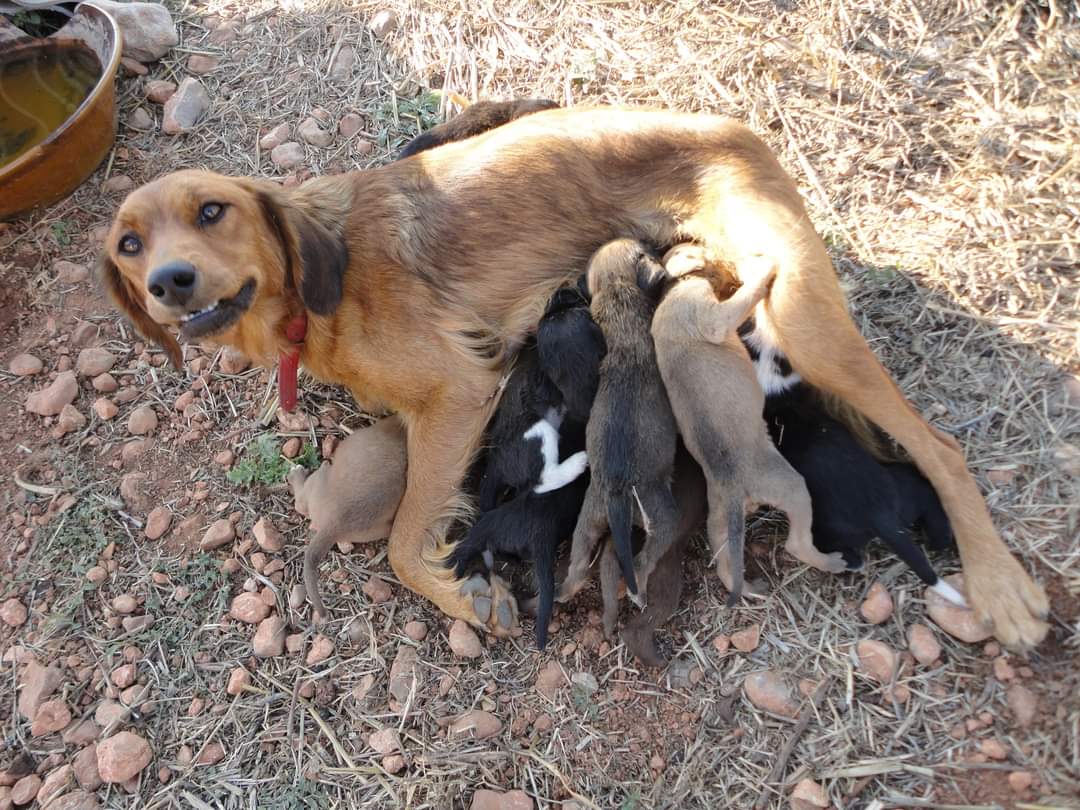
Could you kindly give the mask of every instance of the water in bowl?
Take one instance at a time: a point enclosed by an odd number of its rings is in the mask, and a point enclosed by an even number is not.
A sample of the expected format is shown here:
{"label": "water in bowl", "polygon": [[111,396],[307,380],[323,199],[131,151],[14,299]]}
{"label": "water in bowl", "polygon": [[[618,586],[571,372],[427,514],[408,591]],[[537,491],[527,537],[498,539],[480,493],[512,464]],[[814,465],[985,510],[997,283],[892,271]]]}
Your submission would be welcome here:
{"label": "water in bowl", "polygon": [[53,133],[85,100],[101,75],[101,67],[93,52],[82,46],[54,46],[50,45],[23,51],[7,61],[0,58],[0,168],[11,162]]}

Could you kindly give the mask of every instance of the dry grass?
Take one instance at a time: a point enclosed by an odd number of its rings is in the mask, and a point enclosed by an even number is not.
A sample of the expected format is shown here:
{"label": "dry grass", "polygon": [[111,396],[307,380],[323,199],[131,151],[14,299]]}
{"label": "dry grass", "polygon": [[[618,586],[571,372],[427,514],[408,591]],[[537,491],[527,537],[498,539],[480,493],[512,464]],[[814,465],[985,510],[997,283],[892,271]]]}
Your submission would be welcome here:
{"label": "dry grass", "polygon": [[[1038,771],[1043,806],[1071,807],[1080,793],[1080,702],[1077,697],[1080,492],[1080,398],[1064,385],[1078,370],[1080,230],[1080,17],[1065,2],[769,2],[701,3],[696,0],[475,3],[259,2],[170,4],[182,21],[182,43],[151,75],[179,80],[189,53],[219,53],[222,67],[204,79],[215,106],[196,132],[178,140],[123,129],[108,170],[143,181],[181,166],[202,166],[238,174],[278,174],[256,145],[260,127],[300,122],[313,108],[364,114],[367,127],[355,140],[308,151],[307,170],[316,174],[383,163],[416,129],[417,89],[437,86],[474,98],[546,95],[565,103],[612,102],[727,113],[764,135],[803,187],[813,219],[828,240],[863,332],[919,409],[961,441],[1005,538],[1051,587],[1059,614],[1054,639],[1030,661],[1043,709],[1036,727],[1019,730],[1003,711],[1006,685],[994,679],[982,649],[945,639],[943,665],[904,676],[912,700],[899,705],[854,668],[853,644],[869,636],[903,650],[906,628],[926,615],[917,581],[898,561],[878,555],[864,575],[831,578],[794,566],[766,542],[758,563],[770,595],[727,610],[700,548],[688,562],[686,603],[664,640],[676,663],[659,678],[599,641],[595,593],[560,616],[551,654],[536,654],[529,631],[517,642],[492,643],[477,663],[455,660],[436,611],[395,585],[395,601],[373,606],[358,586],[374,571],[390,579],[382,546],[331,558],[324,584],[333,619],[322,631],[337,643],[334,658],[312,669],[299,654],[253,663],[247,627],[224,621],[226,580],[206,563],[183,564],[164,546],[137,542],[133,525],[104,502],[107,539],[117,540],[121,575],[70,609],[71,621],[28,642],[43,657],[66,644],[107,670],[127,641],[103,623],[103,605],[124,589],[160,601],[157,625],[139,638],[158,708],[139,722],[173,779],[160,786],[148,771],[137,800],[115,790],[102,799],[115,807],[460,807],[478,786],[522,787],[544,808],[570,797],[599,808],[749,808],[763,793],[768,807],[788,806],[783,790],[808,775],[824,783],[836,808],[1007,806],[1013,801],[1003,775],[1014,768]],[[270,514],[291,538],[276,606],[295,631],[312,635],[306,611],[288,607],[304,533],[282,489],[237,490],[206,459],[223,446],[241,447],[261,427],[271,380],[265,373],[224,376],[212,368],[197,424],[204,436],[183,446],[162,496],[178,510],[196,480],[210,484],[209,504],[242,511],[241,527]],[[830,685],[776,785],[763,785],[794,723],[756,711],[738,688],[746,674],[767,667]],[[59,247],[46,237],[56,222],[105,223],[116,203],[97,192],[103,171],[83,191],[17,229],[42,254],[35,290],[45,307],[57,301],[44,258],[88,258],[92,241]],[[323,421],[297,433],[318,441],[365,422],[345,393],[308,382],[303,407]],[[493,742],[450,742],[439,720],[475,707],[493,711],[507,726]],[[388,706],[389,665],[406,646],[420,653],[414,713],[405,717]],[[114,497],[119,475],[88,452],[63,473],[85,500]],[[191,380],[131,360],[136,383],[166,412]],[[567,688],[551,703],[533,689],[537,671],[552,657],[570,674],[592,672],[600,689]],[[398,777],[384,772],[365,735],[388,724],[400,728],[409,767]],[[879,628],[861,622],[855,607],[874,578],[888,585],[898,608]],[[751,655],[713,650],[714,636],[760,623],[763,642]],[[94,545],[55,579],[54,613],[102,549]],[[199,748],[217,739],[227,756],[214,768],[179,765],[179,746]],[[1006,741],[1011,759],[1001,764],[972,762],[972,737]],[[331,57],[343,43],[356,47],[359,59],[348,82],[328,79]],[[388,7],[398,12],[398,30],[380,43],[365,26],[372,14]],[[234,700],[223,693],[229,671],[243,663],[253,670],[252,689]],[[239,20],[239,38],[223,48],[209,42],[210,18]],[[956,741],[947,731],[987,711],[994,725]],[[427,621],[432,633],[418,645],[400,632],[413,617]],[[142,101],[139,81],[121,84],[124,116]],[[35,549],[75,542],[52,524]],[[183,606],[168,595],[178,582],[200,591]],[[754,525],[754,539],[768,542],[775,524],[765,517]],[[196,717],[186,715],[194,695],[215,704]],[[263,584],[245,559],[229,597],[247,576]],[[169,572],[169,587],[154,586],[150,571]],[[10,735],[32,747],[19,725],[9,720]],[[534,730],[542,713],[554,722],[551,732]],[[370,155],[356,153],[359,138],[376,144]],[[311,702],[297,692],[308,681],[316,686]],[[29,579],[50,556],[34,554]]]}

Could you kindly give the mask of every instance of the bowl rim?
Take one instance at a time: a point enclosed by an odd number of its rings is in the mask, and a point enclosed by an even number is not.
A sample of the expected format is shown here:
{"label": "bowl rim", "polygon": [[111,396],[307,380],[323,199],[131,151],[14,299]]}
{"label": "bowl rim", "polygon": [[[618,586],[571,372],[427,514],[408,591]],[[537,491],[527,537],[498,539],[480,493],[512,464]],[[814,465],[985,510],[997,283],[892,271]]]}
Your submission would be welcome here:
{"label": "bowl rim", "polygon": [[[102,65],[102,74],[81,104],[57,127],[45,138],[16,159],[0,168],[0,183],[9,175],[13,174],[40,157],[40,151],[61,136],[106,90],[107,82],[114,82],[118,71],[123,47],[121,31],[115,18],[106,10],[90,2],[81,2],[75,10],[71,19],[80,14],[91,16],[98,15],[110,26],[113,36],[113,46],[108,65]],[[42,38],[26,37],[24,44],[22,40],[16,40],[12,43],[17,47],[21,44],[32,45],[36,43],[47,43],[64,29],[62,28],[47,37]],[[75,38],[63,37],[53,41],[62,48],[62,41],[69,41]]]}

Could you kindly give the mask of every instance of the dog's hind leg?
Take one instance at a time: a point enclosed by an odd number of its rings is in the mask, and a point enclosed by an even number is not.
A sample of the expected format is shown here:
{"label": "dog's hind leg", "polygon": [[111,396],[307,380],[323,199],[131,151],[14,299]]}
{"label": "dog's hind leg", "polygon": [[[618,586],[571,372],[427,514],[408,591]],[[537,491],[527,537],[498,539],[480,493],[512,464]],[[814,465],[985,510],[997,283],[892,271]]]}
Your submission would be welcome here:
{"label": "dog's hind leg", "polygon": [[666,662],[656,643],[655,631],[667,622],[677,609],[683,588],[682,560],[688,544],[689,532],[679,538],[659,561],[650,578],[645,610],[632,617],[623,627],[621,637],[628,650],[648,666],[661,668]]}
{"label": "dog's hind leg", "polygon": [[733,486],[731,482],[709,480],[708,486],[709,498],[709,512],[707,522],[707,535],[718,575],[729,593],[727,605],[732,606],[740,599],[743,586],[744,570],[745,500],[741,487]]}
{"label": "dog's hind leg", "polygon": [[992,621],[997,637],[1008,646],[1034,646],[1046,635],[1048,603],[1044,592],[1014,559],[994,528],[985,503],[955,440],[930,427],[908,402],[866,343],[852,320],[830,258],[808,218],[796,188],[763,146],[754,146],[753,157],[737,170],[719,173],[707,181],[709,202],[698,216],[684,223],[684,231],[732,260],[766,251],[778,262],[779,271],[763,307],[768,326],[791,365],[808,383],[842,399],[895,439],[936,489],[953,529],[961,555],[969,600],[980,617]]}
{"label": "dog's hind leg", "polygon": [[569,601],[585,584],[587,572],[596,544],[608,529],[604,495],[594,481],[589,484],[574,532],[569,566],[556,598],[560,602]]}
{"label": "dog's hind leg", "polygon": [[614,541],[609,538],[604,543],[604,547],[600,559],[600,577],[603,608],[602,609],[603,628],[606,639],[610,640],[614,638],[619,610],[619,602],[618,587],[621,577],[619,562],[614,547]]}
{"label": "dog's hind leg", "polygon": [[644,547],[637,556],[634,567],[638,588],[636,603],[643,607],[649,578],[658,563],[677,539],[679,523],[678,507],[669,486],[663,486],[637,490],[639,504],[648,534]]}
{"label": "dog's hind leg", "polygon": [[880,539],[904,562],[910,567],[921,580],[948,601],[961,607],[968,607],[967,602],[959,592],[947,583],[940,579],[922,549],[917,544],[910,529],[892,527],[879,533]]}

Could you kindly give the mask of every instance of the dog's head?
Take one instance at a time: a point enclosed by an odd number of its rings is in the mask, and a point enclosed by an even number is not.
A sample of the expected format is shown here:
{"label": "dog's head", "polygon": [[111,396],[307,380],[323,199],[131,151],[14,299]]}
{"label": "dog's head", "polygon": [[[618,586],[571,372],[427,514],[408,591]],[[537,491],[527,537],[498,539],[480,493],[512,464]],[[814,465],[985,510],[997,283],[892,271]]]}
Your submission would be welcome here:
{"label": "dog's head", "polygon": [[607,243],[594,253],[589,263],[586,273],[588,291],[593,298],[601,291],[635,286],[649,298],[655,300],[669,276],[648,246],[637,240],[622,238]]}
{"label": "dog's head", "polygon": [[208,172],[190,170],[167,175],[132,192],[122,204],[112,224],[99,264],[99,275],[110,296],[143,336],[164,346],[175,366],[181,363],[180,346],[166,327],[175,327],[187,338],[209,337],[237,347],[255,358],[276,352],[279,325],[299,303],[317,315],[330,314],[340,302],[348,253],[339,224],[305,203],[302,191],[292,194],[267,181],[231,178]]}

